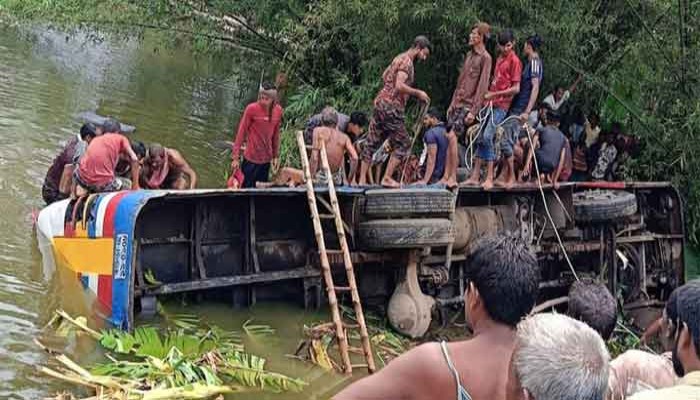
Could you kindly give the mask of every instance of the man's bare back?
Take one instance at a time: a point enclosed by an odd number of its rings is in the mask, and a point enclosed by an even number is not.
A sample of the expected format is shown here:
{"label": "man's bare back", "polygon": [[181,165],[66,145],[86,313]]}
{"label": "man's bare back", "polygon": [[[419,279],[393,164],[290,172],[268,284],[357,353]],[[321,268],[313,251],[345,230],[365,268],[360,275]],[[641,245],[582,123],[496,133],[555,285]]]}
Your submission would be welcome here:
{"label": "man's bare back", "polygon": [[348,136],[334,128],[328,127],[318,127],[314,129],[313,136],[313,150],[320,149],[322,141],[325,145],[326,151],[330,168],[332,173],[337,172],[343,165],[345,154],[349,146],[355,151]]}

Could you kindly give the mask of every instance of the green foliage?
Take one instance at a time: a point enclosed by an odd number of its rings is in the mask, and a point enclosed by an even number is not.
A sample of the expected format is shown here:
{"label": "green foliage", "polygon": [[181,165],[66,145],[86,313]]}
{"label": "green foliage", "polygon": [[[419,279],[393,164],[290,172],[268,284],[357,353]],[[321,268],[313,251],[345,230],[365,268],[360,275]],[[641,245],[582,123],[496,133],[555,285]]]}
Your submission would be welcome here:
{"label": "green foliage", "polygon": [[[622,122],[626,131],[640,137],[644,146],[639,157],[630,164],[634,180],[669,180],[678,185],[687,203],[689,239],[697,244],[700,233],[700,189],[692,179],[700,174],[700,143],[700,102],[697,97],[700,62],[697,29],[700,24],[699,9],[686,1],[584,0],[575,2],[516,0],[479,1],[475,2],[408,0],[318,0],[311,2],[296,0],[183,1],[153,0],[140,2],[125,0],[0,0],[0,15],[92,28],[109,28],[136,33],[147,26],[175,34],[163,35],[172,45],[182,45],[187,40],[196,48],[230,56],[237,53],[219,51],[223,48],[244,47],[275,63],[265,72],[269,80],[278,69],[289,76],[281,162],[298,166],[298,154],[293,132],[302,127],[306,118],[328,103],[345,112],[356,110],[371,111],[372,100],[381,84],[379,75],[395,55],[408,48],[415,35],[426,34],[435,45],[429,60],[416,66],[416,85],[431,95],[432,104],[444,108],[448,106],[466,48],[469,29],[479,19],[491,23],[494,33],[509,27],[515,31],[519,49],[525,37],[536,32],[545,39],[541,51],[545,72],[542,96],[558,84],[568,86],[579,73],[585,76],[573,99],[586,112],[601,111],[604,127],[615,121]],[[494,39],[486,46],[494,54]]]}

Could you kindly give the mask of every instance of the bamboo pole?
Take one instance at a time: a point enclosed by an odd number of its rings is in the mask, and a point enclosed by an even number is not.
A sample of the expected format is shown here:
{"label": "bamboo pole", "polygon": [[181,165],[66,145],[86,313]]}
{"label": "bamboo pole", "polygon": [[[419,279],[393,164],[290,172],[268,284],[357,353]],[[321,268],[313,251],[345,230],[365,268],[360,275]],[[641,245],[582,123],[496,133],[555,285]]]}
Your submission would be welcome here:
{"label": "bamboo pole", "polygon": [[362,349],[367,362],[368,371],[372,373],[376,370],[372,350],[359,295],[352,261],[346,238],[344,226],[340,213],[340,209],[328,160],[325,144],[322,141],[320,151],[322,166],[328,179],[328,189],[337,233],[343,256],[348,285],[350,289],[353,306],[359,327],[362,345]]}
{"label": "bamboo pole", "polygon": [[335,326],[340,353],[344,367],[344,371],[347,375],[352,373],[352,366],[348,350],[348,343],[347,338],[340,315],[334,283],[326,250],[325,241],[318,211],[313,183],[310,170],[309,162],[302,132],[298,130],[296,134],[304,174],[307,196],[320,257],[321,270],[325,281],[327,294],[333,322]]}

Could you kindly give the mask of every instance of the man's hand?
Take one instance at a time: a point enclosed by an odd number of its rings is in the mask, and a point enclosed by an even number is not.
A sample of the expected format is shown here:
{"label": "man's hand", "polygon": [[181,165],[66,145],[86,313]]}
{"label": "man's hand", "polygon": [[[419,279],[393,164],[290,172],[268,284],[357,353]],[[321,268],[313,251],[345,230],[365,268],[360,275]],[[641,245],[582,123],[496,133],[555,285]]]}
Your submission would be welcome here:
{"label": "man's hand", "polygon": [[276,173],[278,171],[279,165],[279,158],[273,158],[271,162],[271,168],[273,172],[274,173]]}
{"label": "man's hand", "polygon": [[418,90],[416,94],[416,96],[418,99],[420,101],[427,104],[428,103],[430,102],[430,98],[425,91]]}
{"label": "man's hand", "polygon": [[522,123],[524,123],[528,122],[529,117],[528,113],[527,113],[523,112],[525,113],[520,114],[519,119],[520,119]]}
{"label": "man's hand", "polygon": [[140,186],[139,186],[138,182],[132,182],[131,189],[132,190],[140,190]]}
{"label": "man's hand", "polygon": [[468,126],[469,125],[473,124],[475,120],[475,117],[470,111],[465,118],[465,122]]}
{"label": "man's hand", "polygon": [[237,170],[240,166],[240,161],[238,157],[234,157],[232,160],[231,165],[232,170]]}
{"label": "man's hand", "polygon": [[487,100],[489,100],[493,98],[495,93],[488,91],[484,94],[484,99]]}

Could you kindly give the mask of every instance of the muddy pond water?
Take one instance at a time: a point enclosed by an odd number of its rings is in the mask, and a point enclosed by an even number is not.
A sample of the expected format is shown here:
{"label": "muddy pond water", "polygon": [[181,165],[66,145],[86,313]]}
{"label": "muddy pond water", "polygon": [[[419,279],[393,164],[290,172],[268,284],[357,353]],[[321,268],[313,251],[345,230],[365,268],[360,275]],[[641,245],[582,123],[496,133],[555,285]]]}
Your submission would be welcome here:
{"label": "muddy pond water", "polygon": [[[46,357],[32,342],[57,307],[70,307],[72,302],[81,302],[75,286],[43,267],[32,227],[32,213],[42,208],[41,185],[48,166],[60,148],[81,126],[74,116],[85,109],[113,115],[137,127],[134,138],[147,142],[157,142],[179,149],[199,174],[201,187],[222,187],[229,158],[215,142],[230,139],[242,109],[254,96],[265,61],[239,55],[224,59],[207,56],[185,49],[174,50],[162,48],[158,39],[147,34],[143,37],[94,38],[85,32],[69,34],[44,27],[14,27],[0,25],[0,213],[0,398],[19,399],[38,399],[69,387],[38,374],[34,367],[46,362]],[[285,356],[296,348],[304,324],[326,318],[325,309],[318,314],[307,314],[301,308],[276,304],[259,305],[253,310],[238,311],[225,304],[176,305],[169,305],[171,312],[196,314],[224,328],[237,329],[248,319],[273,327],[277,334],[263,340],[248,340],[249,351],[268,358],[271,369],[306,379],[312,383],[306,393],[274,395],[255,393],[235,397],[255,399],[327,398],[345,383],[341,375],[328,374]],[[86,362],[97,359],[94,342],[78,341],[69,348],[75,357]]]}

